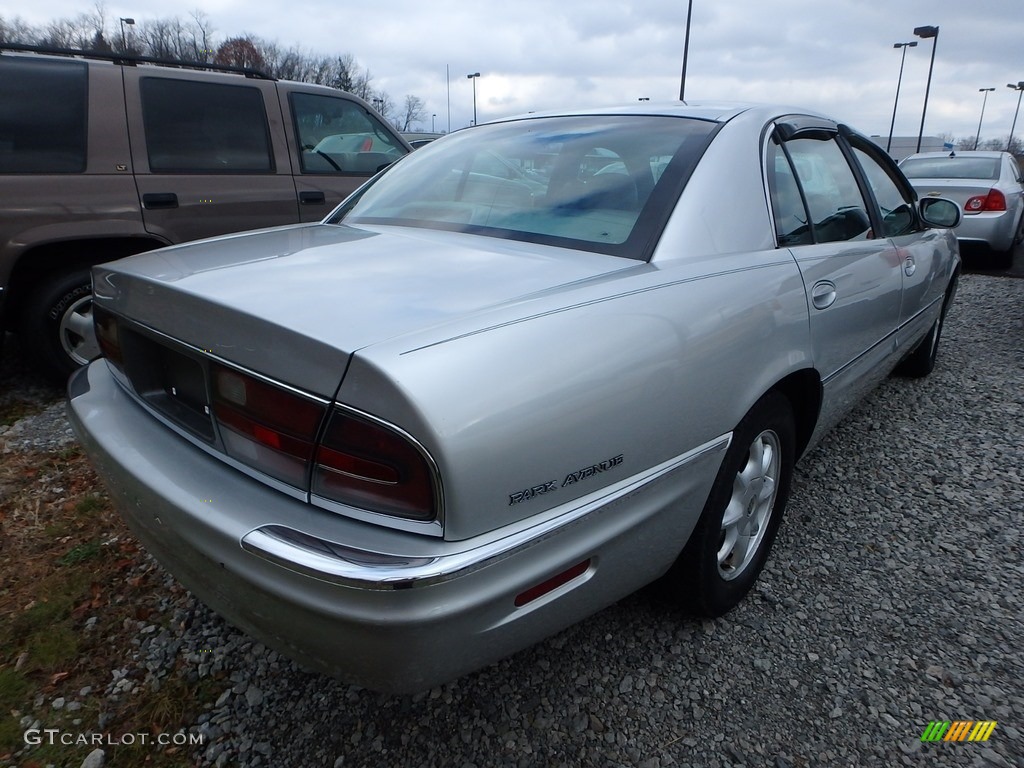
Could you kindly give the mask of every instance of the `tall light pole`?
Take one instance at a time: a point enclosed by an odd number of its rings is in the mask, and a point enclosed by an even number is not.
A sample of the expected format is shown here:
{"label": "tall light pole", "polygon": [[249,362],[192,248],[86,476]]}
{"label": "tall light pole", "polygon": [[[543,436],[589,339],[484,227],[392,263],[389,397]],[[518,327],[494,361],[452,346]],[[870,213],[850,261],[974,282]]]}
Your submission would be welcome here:
{"label": "tall light pole", "polygon": [[684,38],[684,48],[682,64],[681,79],[679,97],[680,101],[685,101],[685,90],[687,69],[688,53],[692,12],[692,0],[688,0],[688,8],[685,35]]}
{"label": "tall light pole", "polygon": [[120,17],[120,23],[122,35],[122,52],[127,52],[125,28],[125,25],[134,26],[135,22],[134,18]]}
{"label": "tall light pole", "polygon": [[477,125],[477,104],[476,83],[476,79],[480,77],[480,72],[469,74],[467,74],[467,78],[472,80],[473,84],[473,120],[472,125]]}
{"label": "tall light pole", "polygon": [[914,35],[924,39],[933,38],[933,45],[930,63],[921,123],[916,152],[920,152],[922,138],[929,95],[938,37],[939,33],[939,26],[922,26],[914,29]]}
{"label": "tall light pole", "polygon": [[1019,81],[1016,85],[1012,84],[1007,84],[1007,87],[1019,91],[1017,106],[1015,112],[1014,119],[1012,124],[1006,152],[1011,152],[1013,134],[1019,111],[1021,102],[1021,96],[1024,95],[1024,81]]}
{"label": "tall light pole", "polygon": [[973,149],[977,150],[980,139],[980,135],[987,97],[988,92],[992,92],[996,90],[993,86],[988,88],[980,88],[979,91],[984,93],[983,100],[983,104],[981,110],[981,115],[979,119],[979,125]]}
{"label": "tall light pole", "polygon": [[893,44],[893,49],[898,49],[902,48],[901,62],[895,99],[894,102],[893,112],[888,141],[886,149],[887,153],[890,151],[900,91],[907,47],[917,47],[918,41],[911,41],[909,42],[897,43]]}
{"label": "tall light pole", "polygon": [[436,117],[437,117],[436,113],[432,114],[431,132],[436,132],[435,123]]}

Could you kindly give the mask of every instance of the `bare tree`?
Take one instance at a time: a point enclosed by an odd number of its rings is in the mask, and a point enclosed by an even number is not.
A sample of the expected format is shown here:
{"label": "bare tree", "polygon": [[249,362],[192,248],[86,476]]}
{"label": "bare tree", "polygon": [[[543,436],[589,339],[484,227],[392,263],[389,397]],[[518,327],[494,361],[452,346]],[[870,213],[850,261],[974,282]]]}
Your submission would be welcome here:
{"label": "bare tree", "polygon": [[41,42],[39,32],[33,27],[24,22],[20,17],[6,18],[0,15],[0,42],[28,44],[26,45],[38,44]]}
{"label": "bare tree", "polygon": [[412,95],[406,95],[404,102],[404,116],[399,130],[406,131],[410,130],[412,124],[424,119],[425,116],[423,100],[416,96]]}

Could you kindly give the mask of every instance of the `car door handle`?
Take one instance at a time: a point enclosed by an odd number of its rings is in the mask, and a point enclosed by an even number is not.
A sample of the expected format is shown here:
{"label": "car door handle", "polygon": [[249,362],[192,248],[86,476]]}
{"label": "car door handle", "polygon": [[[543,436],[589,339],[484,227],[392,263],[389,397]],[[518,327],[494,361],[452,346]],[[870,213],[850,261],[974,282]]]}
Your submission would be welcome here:
{"label": "car door handle", "polygon": [[144,208],[151,210],[158,209],[173,209],[178,208],[178,200],[175,193],[145,193],[142,198]]}
{"label": "car door handle", "polygon": [[916,265],[914,261],[913,257],[909,256],[904,260],[904,272],[907,277],[912,277],[916,269]]}
{"label": "car door handle", "polygon": [[811,290],[811,300],[814,307],[818,309],[826,309],[834,303],[837,297],[836,290],[836,286],[830,281],[824,280],[814,284]]}
{"label": "car door handle", "polygon": [[326,198],[324,192],[305,191],[299,192],[299,201],[301,205],[322,205],[326,203]]}

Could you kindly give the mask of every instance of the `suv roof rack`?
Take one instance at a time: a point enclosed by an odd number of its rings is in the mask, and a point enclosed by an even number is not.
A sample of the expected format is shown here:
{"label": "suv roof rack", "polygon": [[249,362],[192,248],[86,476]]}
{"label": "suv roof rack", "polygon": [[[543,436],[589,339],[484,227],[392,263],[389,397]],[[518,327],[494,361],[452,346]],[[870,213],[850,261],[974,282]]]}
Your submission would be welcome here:
{"label": "suv roof rack", "polygon": [[116,64],[132,66],[141,63],[181,68],[210,70],[237,73],[253,79],[276,80],[272,75],[253,68],[186,60],[167,59],[130,54],[89,50],[74,49],[0,42],[0,56],[4,50],[78,57],[110,61]]}

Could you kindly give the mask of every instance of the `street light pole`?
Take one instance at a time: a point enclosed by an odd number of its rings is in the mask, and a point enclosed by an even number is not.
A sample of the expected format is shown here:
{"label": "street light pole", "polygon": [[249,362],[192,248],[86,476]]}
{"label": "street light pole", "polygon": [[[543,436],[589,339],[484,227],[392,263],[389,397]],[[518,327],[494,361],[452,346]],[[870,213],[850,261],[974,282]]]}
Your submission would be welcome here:
{"label": "street light pole", "polygon": [[979,91],[984,93],[983,99],[983,103],[979,120],[978,132],[977,133],[973,149],[977,150],[980,139],[980,134],[987,98],[988,92],[996,91],[994,87],[990,87],[988,88],[980,88]]}
{"label": "street light pole", "polygon": [[682,64],[681,79],[679,97],[680,101],[685,101],[685,91],[687,68],[690,33],[692,14],[692,0],[688,0],[688,8],[684,41],[684,48]]}
{"label": "street light pole", "polygon": [[921,145],[931,83],[939,30],[939,26],[922,26],[914,29],[914,34],[923,39],[933,38],[933,45],[930,63],[921,123],[920,127],[916,152],[920,152]]}
{"label": "street light pole", "polygon": [[476,79],[480,77],[480,72],[469,74],[467,74],[467,78],[472,80],[473,84],[473,120],[472,125],[477,125],[477,104],[476,83]]}
{"label": "street light pole", "polygon": [[122,52],[127,52],[125,28],[125,24],[130,26],[134,26],[135,22],[134,18],[122,17],[119,18],[122,35]]}
{"label": "street light pole", "polygon": [[1018,91],[1019,92],[1017,105],[1007,145],[1007,152],[1011,152],[1012,140],[1021,102],[1021,96],[1024,95],[1024,81],[1019,81],[1016,85],[1012,84],[1007,84],[1007,87]]}
{"label": "street light pole", "polygon": [[900,91],[907,47],[917,47],[918,41],[911,41],[909,42],[897,43],[893,44],[893,48],[897,49],[902,48],[901,62],[898,81],[894,103],[893,112],[888,141],[886,149],[887,153],[890,151]]}
{"label": "street light pole", "polygon": [[432,116],[431,132],[436,132],[435,123],[436,118],[436,114],[435,112]]}

